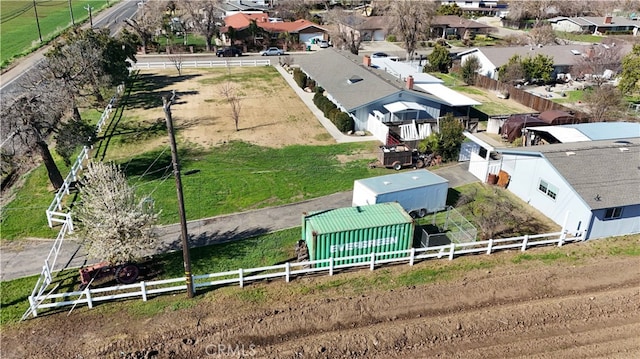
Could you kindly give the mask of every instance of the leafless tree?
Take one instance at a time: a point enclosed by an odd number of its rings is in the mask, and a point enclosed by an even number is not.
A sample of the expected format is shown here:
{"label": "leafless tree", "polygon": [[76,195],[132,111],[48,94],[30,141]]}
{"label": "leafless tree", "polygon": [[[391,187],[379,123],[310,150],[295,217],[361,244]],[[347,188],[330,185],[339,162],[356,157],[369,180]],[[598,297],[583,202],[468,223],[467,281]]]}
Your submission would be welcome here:
{"label": "leafless tree", "polygon": [[178,75],[181,76],[183,63],[184,59],[183,53],[179,47],[177,46],[172,45],[167,47],[168,53],[168,58],[177,70],[178,71]]}
{"label": "leafless tree", "polygon": [[587,106],[590,112],[592,122],[600,122],[605,121],[608,119],[618,119],[623,107],[623,98],[621,92],[614,86],[607,84],[606,84],[596,87],[586,93],[583,99]]}
{"label": "leafless tree", "polygon": [[94,258],[107,260],[112,263],[123,263],[128,262],[142,255],[148,250],[154,248],[155,242],[155,236],[152,227],[157,219],[157,214],[150,199],[140,199],[136,194],[135,188],[129,185],[125,176],[116,165],[99,162],[91,162],[84,172],[83,184],[80,189],[81,201],[74,209],[74,218],[78,219],[79,224],[76,236],[83,240],[83,244],[89,256]]}
{"label": "leafless tree", "polygon": [[391,18],[392,28],[399,37],[403,44],[407,54],[407,59],[411,59],[416,49],[419,42],[425,39],[425,35],[429,33],[430,23],[436,13],[440,2],[427,0],[418,1],[412,0],[394,0],[389,2],[389,6],[388,14]]}
{"label": "leafless tree", "polygon": [[550,24],[539,24],[539,25],[530,30],[527,34],[530,40],[530,44],[535,46],[540,45],[554,44],[556,39],[556,35]]}
{"label": "leafless tree", "polygon": [[311,19],[310,9],[312,4],[308,1],[302,0],[280,0],[276,2],[273,13],[275,16],[281,18],[285,20],[295,21],[301,19]]}
{"label": "leafless tree", "polygon": [[15,98],[2,97],[3,102],[0,112],[0,117],[2,121],[3,130],[12,134],[13,138],[26,154],[33,150],[40,156],[47,170],[48,176],[53,187],[58,190],[63,184],[64,180],[53,158],[48,145],[47,140],[60,123],[65,107],[58,98],[60,94],[54,85],[42,77],[37,88],[24,92]]}
{"label": "leafless tree", "polygon": [[182,0],[189,17],[187,22],[189,27],[193,28],[194,32],[204,37],[206,46],[206,51],[212,51],[213,38],[219,33],[219,28],[217,24],[222,21],[221,19],[224,15],[219,8],[221,1],[219,0]]}
{"label": "leafless tree", "polygon": [[534,19],[537,20],[535,25],[538,25],[539,22],[544,19],[554,15],[551,11],[554,10],[558,11],[557,4],[561,2],[558,0],[529,0],[525,1],[517,0],[512,0],[508,2],[509,10],[507,17],[512,20]]}
{"label": "leafless tree", "polygon": [[167,7],[167,1],[145,1],[138,10],[135,18],[125,19],[125,23],[132,28],[139,37],[141,42],[141,50],[143,54],[146,54],[148,44],[152,41],[154,36],[162,28],[164,13]]}
{"label": "leafless tree", "polygon": [[229,104],[231,108],[231,115],[234,121],[236,131],[239,131],[239,122],[241,107],[241,98],[235,86],[231,82],[227,82],[222,85],[220,90],[220,94],[226,99]]}
{"label": "leafless tree", "polygon": [[343,49],[348,49],[353,54],[357,55],[362,41],[361,33],[360,32],[365,21],[365,19],[362,15],[352,12],[347,12],[341,9],[333,9],[327,12],[326,18],[327,22],[335,25],[334,29],[330,33],[331,38],[334,46]]}
{"label": "leafless tree", "polygon": [[621,69],[622,55],[621,47],[619,46],[603,44],[589,46],[572,70],[572,71],[576,76],[580,77],[587,74],[592,75],[591,79],[599,86],[608,80],[603,75],[606,70],[610,70],[614,73],[616,73]]}

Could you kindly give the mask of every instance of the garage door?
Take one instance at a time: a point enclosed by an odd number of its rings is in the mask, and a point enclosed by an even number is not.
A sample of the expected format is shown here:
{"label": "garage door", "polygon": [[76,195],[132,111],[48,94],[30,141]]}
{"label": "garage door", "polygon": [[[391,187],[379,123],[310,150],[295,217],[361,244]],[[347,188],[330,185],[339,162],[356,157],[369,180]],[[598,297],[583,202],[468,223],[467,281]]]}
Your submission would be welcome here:
{"label": "garage door", "polygon": [[301,33],[299,37],[300,37],[300,42],[309,44],[313,38],[317,38],[315,39],[319,40],[323,39],[323,33],[319,32],[321,33]]}
{"label": "garage door", "polygon": [[386,32],[383,30],[375,30],[373,33],[373,41],[384,41],[385,39]]}

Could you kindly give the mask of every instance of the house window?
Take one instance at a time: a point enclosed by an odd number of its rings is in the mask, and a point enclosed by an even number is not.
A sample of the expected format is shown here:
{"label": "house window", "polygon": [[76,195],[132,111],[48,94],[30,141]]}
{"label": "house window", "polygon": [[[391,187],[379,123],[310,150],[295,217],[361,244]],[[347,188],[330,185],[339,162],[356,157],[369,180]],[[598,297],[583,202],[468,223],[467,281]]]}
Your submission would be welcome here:
{"label": "house window", "polygon": [[544,180],[541,179],[539,183],[539,188],[538,186],[539,191],[540,191],[545,194],[552,199],[556,199],[558,192],[558,188]]}
{"label": "house window", "polygon": [[622,211],[622,207],[616,207],[614,208],[610,208],[606,209],[604,219],[607,220],[616,219],[621,217]]}

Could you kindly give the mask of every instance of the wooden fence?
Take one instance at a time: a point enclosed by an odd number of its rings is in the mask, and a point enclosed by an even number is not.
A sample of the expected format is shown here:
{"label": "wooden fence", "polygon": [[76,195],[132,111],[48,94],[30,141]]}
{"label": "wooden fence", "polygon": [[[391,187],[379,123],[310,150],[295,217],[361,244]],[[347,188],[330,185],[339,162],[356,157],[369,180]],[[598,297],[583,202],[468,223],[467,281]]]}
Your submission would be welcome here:
{"label": "wooden fence", "polygon": [[[471,254],[490,254],[498,250],[515,249],[523,251],[535,246],[550,245],[562,246],[566,243],[584,241],[584,234],[573,236],[563,231],[551,233],[464,243],[452,243],[447,245],[368,254],[303,262],[289,262],[279,265],[228,271],[216,273],[192,276],[195,291],[199,288],[234,284],[243,287],[246,283],[275,278],[283,278],[287,283],[295,277],[312,273],[325,273],[331,276],[337,271],[348,268],[367,267],[371,270],[383,264],[407,262],[412,267],[417,261],[445,258],[452,261],[456,256]],[[25,315],[30,314],[35,317],[40,309],[68,307],[86,304],[90,309],[96,303],[126,298],[140,298],[146,302],[150,296],[171,292],[186,291],[185,277],[170,279],[92,289],[88,287],[81,291],[54,294],[34,293],[29,297],[30,309]],[[395,258],[386,258],[392,255],[402,255]]]}
{"label": "wooden fence", "polygon": [[491,91],[506,92],[509,94],[509,98],[514,100],[519,103],[540,112],[551,110],[559,110],[571,113],[573,113],[576,119],[576,122],[589,122],[590,116],[586,113],[574,110],[563,105],[525,91],[508,84],[499,82],[484,75],[476,74],[476,80],[475,85]]}

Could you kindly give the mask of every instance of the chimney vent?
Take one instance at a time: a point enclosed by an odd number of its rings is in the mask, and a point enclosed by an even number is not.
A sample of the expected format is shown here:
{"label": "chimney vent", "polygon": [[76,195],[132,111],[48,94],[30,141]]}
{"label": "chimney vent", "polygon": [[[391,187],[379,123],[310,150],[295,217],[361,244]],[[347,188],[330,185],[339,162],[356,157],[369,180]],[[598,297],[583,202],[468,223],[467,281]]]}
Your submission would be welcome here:
{"label": "chimney vent", "polygon": [[371,60],[370,56],[366,55],[363,58],[363,65],[367,67],[370,67],[371,65]]}
{"label": "chimney vent", "polygon": [[406,85],[407,89],[412,90],[413,90],[414,84],[414,80],[413,76],[409,75],[406,79]]}
{"label": "chimney vent", "polygon": [[604,20],[604,24],[611,24],[612,22],[612,16],[605,16]]}

